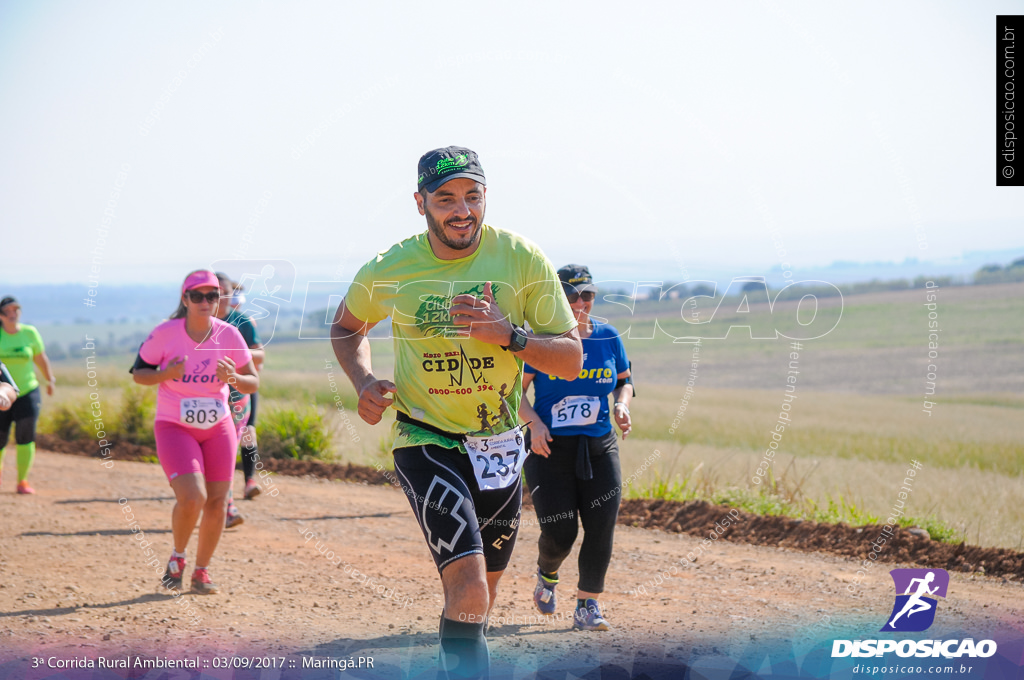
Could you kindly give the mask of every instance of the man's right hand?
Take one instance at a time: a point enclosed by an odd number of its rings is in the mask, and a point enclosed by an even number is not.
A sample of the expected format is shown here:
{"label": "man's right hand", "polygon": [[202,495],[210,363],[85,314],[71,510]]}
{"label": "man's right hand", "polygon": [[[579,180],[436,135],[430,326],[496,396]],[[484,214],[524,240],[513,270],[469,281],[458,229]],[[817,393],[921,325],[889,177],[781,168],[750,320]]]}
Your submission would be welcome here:
{"label": "man's right hand", "polygon": [[389,380],[373,380],[365,384],[359,393],[358,412],[361,418],[369,424],[374,425],[381,421],[384,410],[390,406],[394,401],[386,396],[396,392],[396,385]]}

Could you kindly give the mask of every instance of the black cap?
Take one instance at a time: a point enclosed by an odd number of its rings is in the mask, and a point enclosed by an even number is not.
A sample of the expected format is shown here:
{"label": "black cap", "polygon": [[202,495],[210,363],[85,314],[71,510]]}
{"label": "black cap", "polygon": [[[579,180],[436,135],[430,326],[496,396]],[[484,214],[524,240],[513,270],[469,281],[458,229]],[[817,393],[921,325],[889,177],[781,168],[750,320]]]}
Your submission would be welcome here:
{"label": "black cap", "polygon": [[7,296],[0,299],[0,310],[7,306],[11,304],[16,304],[17,300],[12,296]]}
{"label": "black cap", "polygon": [[558,275],[564,289],[568,292],[575,292],[596,291],[597,287],[594,285],[592,277],[587,266],[575,264],[570,264],[564,266],[557,271]]}
{"label": "black cap", "polygon": [[238,283],[225,273],[217,271],[218,272],[214,272],[215,275],[221,283],[227,283],[229,288],[234,290],[238,287]]}
{"label": "black cap", "polygon": [[485,175],[476,153],[466,147],[450,146],[426,152],[419,160],[417,188],[432,193],[449,180],[463,177],[472,179],[486,185]]}

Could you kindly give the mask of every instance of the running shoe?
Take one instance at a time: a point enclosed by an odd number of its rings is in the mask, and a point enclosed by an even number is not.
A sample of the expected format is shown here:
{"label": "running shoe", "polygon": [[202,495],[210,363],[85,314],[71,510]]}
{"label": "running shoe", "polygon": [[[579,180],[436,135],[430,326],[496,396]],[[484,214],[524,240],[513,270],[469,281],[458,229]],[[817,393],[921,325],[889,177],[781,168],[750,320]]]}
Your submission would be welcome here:
{"label": "running shoe", "polygon": [[585,606],[577,607],[574,614],[573,630],[604,631],[609,631],[611,627],[601,614],[599,609],[597,600],[588,598],[585,602]]}
{"label": "running shoe", "polygon": [[228,506],[226,514],[225,525],[226,528],[231,528],[242,524],[245,520],[234,504],[232,499],[230,500]]}
{"label": "running shoe", "polygon": [[191,587],[191,592],[198,594],[215,594],[219,592],[219,588],[212,581],[208,573],[208,569],[204,568],[196,568],[192,574]]}
{"label": "running shoe", "polygon": [[180,590],[182,586],[182,582],[186,561],[184,557],[174,557],[172,556],[168,563],[162,583],[167,589]]}
{"label": "running shoe", "polygon": [[247,500],[251,500],[262,493],[261,489],[258,483],[253,479],[246,480],[245,487],[244,498]]}
{"label": "running shoe", "polygon": [[533,597],[535,605],[540,613],[547,615],[553,615],[556,610],[556,600],[554,588],[558,583],[558,579],[552,580],[547,578],[542,575],[540,569],[538,569],[537,576],[537,583]]}
{"label": "running shoe", "polygon": [[17,490],[17,494],[36,494],[35,490],[30,486],[27,481],[18,481]]}

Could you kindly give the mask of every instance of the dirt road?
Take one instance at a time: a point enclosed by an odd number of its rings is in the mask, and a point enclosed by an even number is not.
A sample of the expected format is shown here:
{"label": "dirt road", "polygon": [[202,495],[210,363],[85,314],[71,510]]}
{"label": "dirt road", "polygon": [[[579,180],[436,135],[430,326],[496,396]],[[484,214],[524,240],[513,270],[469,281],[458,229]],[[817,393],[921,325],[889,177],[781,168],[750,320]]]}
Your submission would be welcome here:
{"label": "dirt road", "polygon": [[[300,653],[337,657],[375,657],[375,668],[393,669],[395,675],[415,675],[433,667],[441,599],[439,580],[405,498],[395,489],[300,478],[276,477],[277,495],[239,503],[247,523],[225,533],[210,571],[224,591],[221,595],[171,597],[157,587],[170,546],[169,518],[174,499],[158,465],[115,460],[108,470],[98,460],[40,451],[32,478],[37,496],[15,496],[13,458],[9,455],[0,496],[0,662],[32,656],[241,655],[279,656]],[[817,640],[874,636],[892,607],[893,588],[887,565],[878,565],[851,594],[858,563],[849,559],[717,541],[698,563],[659,578],[700,542],[699,538],[620,526],[602,606],[614,630],[607,633],[572,633],[568,619],[537,620],[532,603],[538,527],[528,509],[513,560],[503,579],[489,637],[493,663],[519,674],[570,663],[576,668],[614,663],[629,669],[648,659],[714,668],[717,660],[760,641],[789,639],[795,646]],[[952,573],[949,594],[929,635],[983,636],[993,631],[1024,633],[1024,587],[1018,582]],[[559,610],[571,615],[577,556],[575,551],[563,568]],[[154,560],[131,529],[135,520],[153,548]]]}

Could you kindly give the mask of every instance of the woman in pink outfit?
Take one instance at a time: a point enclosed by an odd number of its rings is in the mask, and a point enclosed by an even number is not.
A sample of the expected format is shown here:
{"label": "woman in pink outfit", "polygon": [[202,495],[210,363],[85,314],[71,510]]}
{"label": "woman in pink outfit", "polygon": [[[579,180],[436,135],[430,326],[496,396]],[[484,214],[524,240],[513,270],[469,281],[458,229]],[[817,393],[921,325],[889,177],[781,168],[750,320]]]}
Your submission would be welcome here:
{"label": "woman in pink outfit", "polygon": [[188,541],[200,517],[196,563],[191,582],[191,592],[208,595],[219,591],[208,574],[209,563],[224,528],[227,496],[234,475],[237,435],[228,404],[229,384],[245,395],[257,391],[259,382],[250,352],[238,330],[216,317],[220,288],[215,273],[199,269],[185,277],[179,306],[170,319],[157,326],[143,343],[132,371],[136,384],[159,386],[154,428],[158,457],[177,499],[172,514],[174,548],[162,583],[169,589],[181,589]]}

